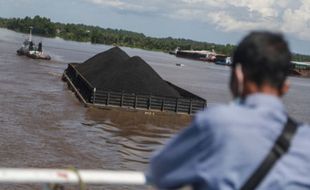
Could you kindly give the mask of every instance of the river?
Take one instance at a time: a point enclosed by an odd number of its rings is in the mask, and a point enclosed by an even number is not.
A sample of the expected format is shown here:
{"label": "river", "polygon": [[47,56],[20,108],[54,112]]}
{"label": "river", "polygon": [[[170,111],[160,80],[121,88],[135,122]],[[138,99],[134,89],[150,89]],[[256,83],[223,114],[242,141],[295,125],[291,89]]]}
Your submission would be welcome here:
{"label": "river", "polygon": [[[61,81],[61,76],[68,63],[75,62],[82,62],[94,55],[110,48],[109,46],[67,41],[57,38],[53,39],[40,37],[34,37],[35,42],[42,41],[45,49],[52,57],[52,61],[35,60],[24,57],[17,56],[16,52],[25,38],[24,34],[17,33],[4,29],[0,29],[0,117],[1,128],[0,139],[0,167],[37,167],[60,168],[76,167],[82,169],[96,169],[129,170],[143,171],[147,168],[148,160],[152,152],[162,146],[168,138],[189,124],[191,118],[172,114],[164,115],[147,115],[142,112],[89,108],[83,107],[72,92],[68,90],[67,85]],[[228,89],[229,67],[221,66],[178,58],[168,54],[129,48],[122,48],[131,56],[136,55],[140,56],[150,64],[163,78],[176,84],[208,100],[208,106],[213,106],[220,103],[226,103],[231,99]],[[310,122],[310,80],[303,78],[290,78],[292,86],[291,91],[284,98],[285,104],[292,116],[301,121]],[[40,187],[27,185],[1,185],[0,189],[37,189]],[[103,189],[144,189],[146,187],[108,186]],[[89,189],[102,189],[103,187],[93,186]],[[177,63],[184,64],[184,67],[176,67]]]}

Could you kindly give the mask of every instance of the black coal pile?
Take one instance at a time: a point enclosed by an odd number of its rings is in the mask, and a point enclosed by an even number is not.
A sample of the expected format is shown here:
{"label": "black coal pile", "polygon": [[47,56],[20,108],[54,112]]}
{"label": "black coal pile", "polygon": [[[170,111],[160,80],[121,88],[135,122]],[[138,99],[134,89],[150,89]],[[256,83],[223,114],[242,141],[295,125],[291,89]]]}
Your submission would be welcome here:
{"label": "black coal pile", "polygon": [[76,66],[77,70],[83,75],[85,79],[89,81],[91,85],[101,90],[132,93],[139,94],[152,95],[170,97],[180,97],[179,92],[165,81],[141,58],[136,56],[130,57],[123,51],[119,47],[115,47],[107,51],[100,53],[89,59],[83,63]]}

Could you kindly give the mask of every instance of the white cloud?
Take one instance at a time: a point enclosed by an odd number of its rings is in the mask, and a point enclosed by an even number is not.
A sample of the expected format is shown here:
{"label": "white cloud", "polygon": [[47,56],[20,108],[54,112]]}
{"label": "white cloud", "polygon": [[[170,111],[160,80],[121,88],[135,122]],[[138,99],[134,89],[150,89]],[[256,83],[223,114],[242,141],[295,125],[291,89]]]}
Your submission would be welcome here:
{"label": "white cloud", "polygon": [[142,13],[142,14],[151,12],[156,16],[167,17],[172,19],[187,20],[202,22],[226,32],[239,31],[247,31],[257,29],[263,29],[280,30],[286,33],[292,34],[301,39],[310,40],[310,0],[228,0],[168,0],[148,0],[150,1],[142,0],[84,0],[89,2],[123,11],[128,11],[134,13]]}
{"label": "white cloud", "polygon": [[144,12],[151,11],[155,11],[156,7],[146,6],[145,5],[143,1],[136,1],[136,2],[120,0],[85,0],[95,4],[104,6],[111,7],[121,10],[128,11]]}
{"label": "white cloud", "polygon": [[250,21],[242,20],[238,20],[229,15],[225,12],[223,11],[219,11],[221,12],[212,12],[208,14],[210,21],[211,22],[217,26],[217,28],[227,32],[236,31],[250,30],[254,30],[258,28],[263,28],[271,30],[276,30],[277,28],[277,24],[267,20],[260,20]]}
{"label": "white cloud", "polygon": [[290,33],[298,35],[301,39],[305,39],[310,40],[310,0],[303,0],[302,3],[299,8],[294,10],[290,9],[285,10],[284,14],[283,15],[283,19],[282,30]]}
{"label": "white cloud", "polygon": [[276,2],[276,0],[232,0],[234,1],[229,1],[231,6],[242,7],[246,8],[247,9],[251,12],[258,12],[263,17],[273,17],[277,16],[278,13],[277,10],[273,9],[273,7]]}

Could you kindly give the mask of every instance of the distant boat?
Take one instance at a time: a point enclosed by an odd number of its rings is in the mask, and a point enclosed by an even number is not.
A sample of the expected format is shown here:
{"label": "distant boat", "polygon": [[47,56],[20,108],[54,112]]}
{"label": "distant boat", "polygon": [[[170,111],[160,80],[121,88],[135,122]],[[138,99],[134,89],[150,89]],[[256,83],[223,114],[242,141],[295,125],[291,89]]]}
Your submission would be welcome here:
{"label": "distant boat", "polygon": [[225,57],[227,58],[219,59],[216,61],[215,60],[215,64],[219,65],[230,66],[232,65],[232,62],[231,57]]}
{"label": "distant boat", "polygon": [[218,60],[219,59],[225,58],[228,56],[221,54],[217,54],[214,50],[210,51],[204,50],[181,50],[180,48],[176,48],[176,50],[174,51],[169,52],[170,54],[174,54],[175,56],[184,58],[196,60],[201,61],[214,62]]}
{"label": "distant boat", "polygon": [[35,46],[34,42],[32,40],[32,27],[30,27],[30,31],[29,38],[24,40],[22,47],[17,50],[17,55],[22,56],[24,55],[30,58],[36,59],[40,59],[49,60],[52,58],[49,55],[44,53],[43,50],[43,46],[41,41],[38,45],[39,46]]}
{"label": "distant boat", "polygon": [[292,61],[291,63],[290,74],[294,76],[310,77],[310,62],[302,62]]}

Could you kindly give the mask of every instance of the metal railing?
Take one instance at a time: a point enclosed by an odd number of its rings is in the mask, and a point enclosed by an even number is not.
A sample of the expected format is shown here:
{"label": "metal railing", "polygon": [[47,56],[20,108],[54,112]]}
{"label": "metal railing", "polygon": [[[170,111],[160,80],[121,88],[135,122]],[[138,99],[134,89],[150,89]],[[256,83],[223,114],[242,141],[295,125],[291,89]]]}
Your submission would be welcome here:
{"label": "metal railing", "polygon": [[74,185],[79,184],[81,189],[85,189],[86,185],[142,185],[146,185],[147,182],[144,173],[140,172],[128,171],[120,171],[98,170],[91,170],[59,169],[55,169],[19,168],[0,168],[0,183],[11,184],[45,184],[44,189],[54,190],[55,189],[59,189],[54,187],[63,187],[61,189],[65,189],[63,185],[67,184]]}
{"label": "metal railing", "polygon": [[72,184],[76,184],[81,181],[86,184],[114,184],[137,185],[146,185],[146,178],[142,172],[124,171],[119,171],[97,170],[90,170],[54,169],[37,169],[31,168],[27,169],[23,168],[0,168],[0,183],[20,183],[24,184],[33,183],[51,183]]}

